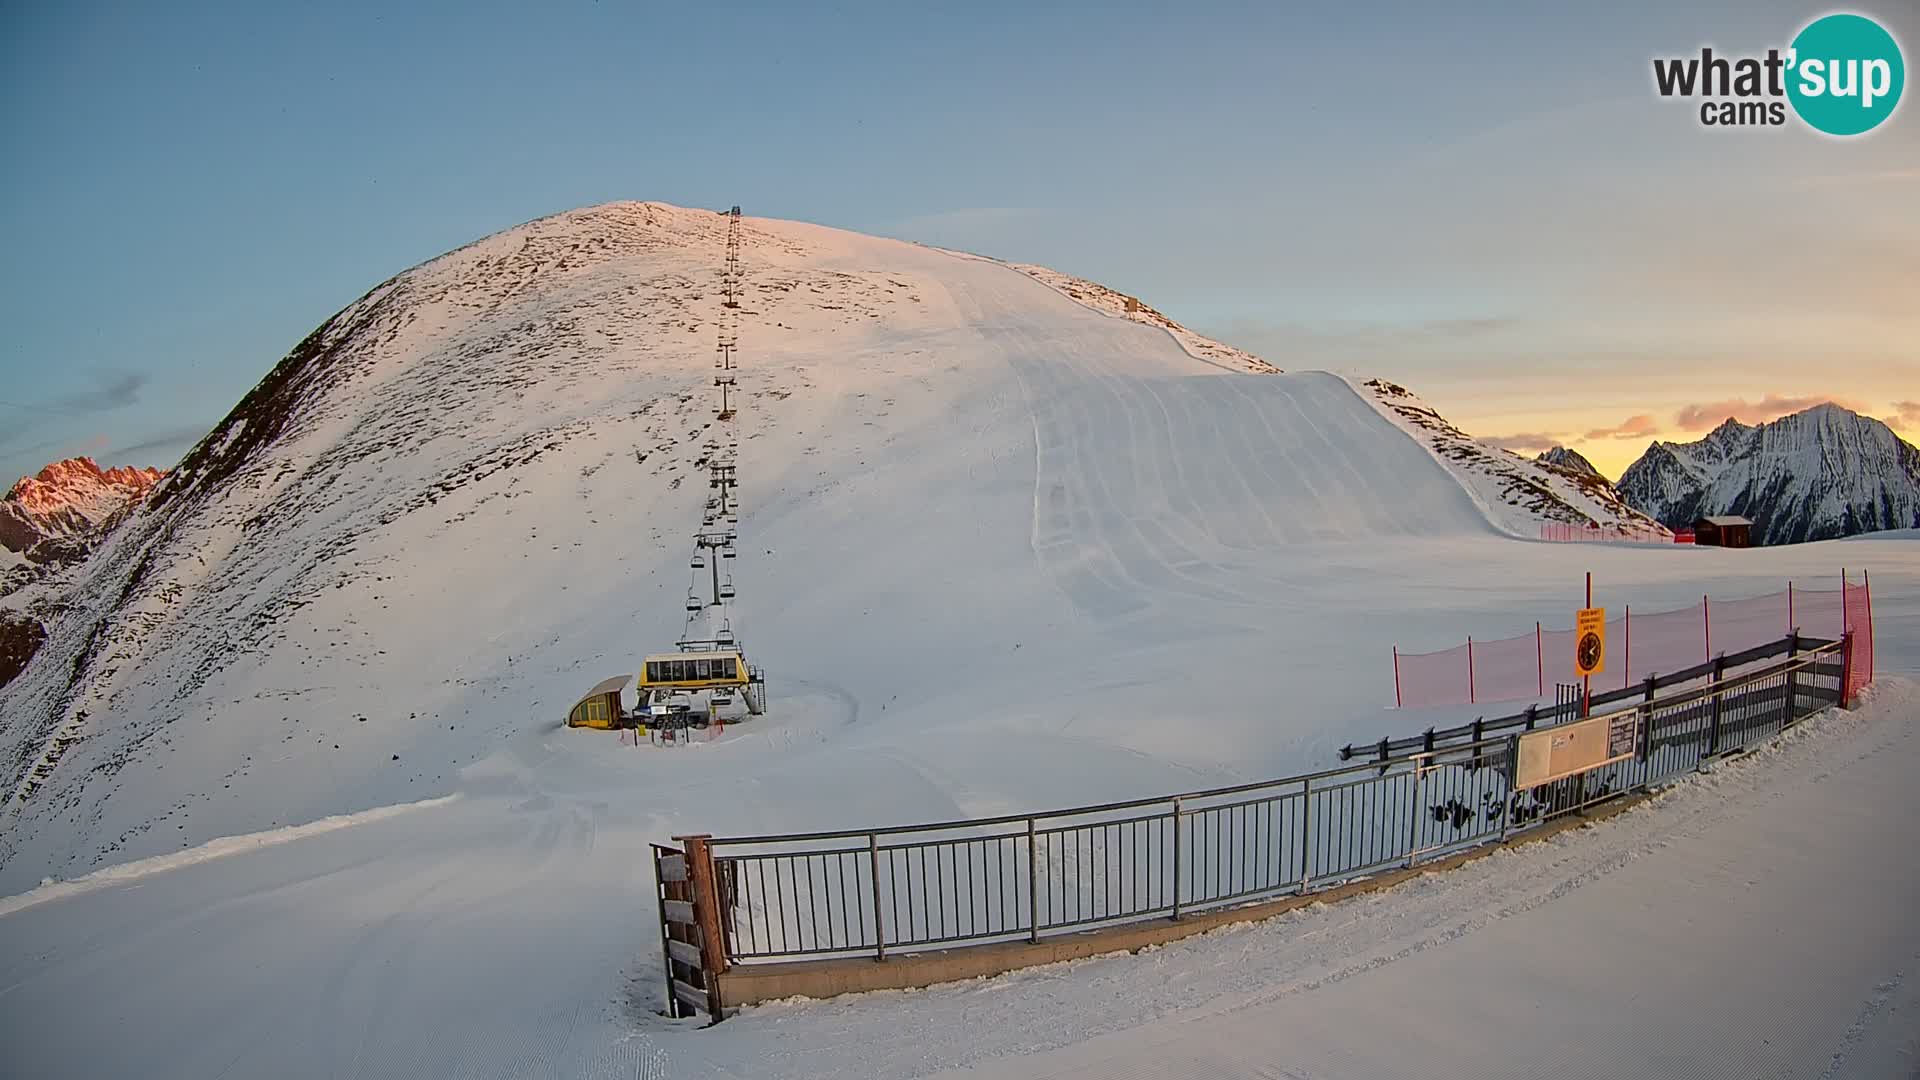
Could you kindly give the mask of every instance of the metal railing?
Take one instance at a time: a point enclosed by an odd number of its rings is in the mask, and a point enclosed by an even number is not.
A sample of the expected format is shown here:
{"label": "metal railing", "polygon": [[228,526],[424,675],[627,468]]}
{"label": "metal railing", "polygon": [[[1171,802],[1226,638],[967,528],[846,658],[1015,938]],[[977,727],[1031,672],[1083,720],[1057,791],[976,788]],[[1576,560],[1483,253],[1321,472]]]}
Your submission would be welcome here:
{"label": "metal railing", "polygon": [[1694,770],[1706,759],[1751,745],[1843,698],[1846,642],[1825,642],[1766,667],[1658,697],[1650,683],[1641,700],[1613,712],[1637,714],[1638,745],[1633,756],[1553,783],[1515,792],[1510,782],[1521,736],[1518,732],[1402,754],[1292,778],[1041,813],[853,831],[710,839],[727,963],[901,952],[966,943],[1041,939],[1046,934],[1201,912],[1320,888],[1483,844]]}
{"label": "metal railing", "polygon": [[[1595,710],[1652,696],[1660,690],[1687,686],[1705,680],[1724,680],[1729,672],[1737,674],[1755,664],[1837,644],[1833,641],[1790,634],[1781,638],[1669,673],[1653,674],[1635,685],[1594,693],[1588,707]],[[1563,706],[1544,706],[1535,704],[1513,714],[1490,719],[1485,718],[1446,729],[1430,729],[1423,734],[1399,738],[1385,738],[1373,743],[1347,745],[1340,750],[1341,760],[1368,758],[1379,762],[1412,751],[1430,751],[1450,745],[1469,743],[1516,731],[1530,731],[1572,718]]]}

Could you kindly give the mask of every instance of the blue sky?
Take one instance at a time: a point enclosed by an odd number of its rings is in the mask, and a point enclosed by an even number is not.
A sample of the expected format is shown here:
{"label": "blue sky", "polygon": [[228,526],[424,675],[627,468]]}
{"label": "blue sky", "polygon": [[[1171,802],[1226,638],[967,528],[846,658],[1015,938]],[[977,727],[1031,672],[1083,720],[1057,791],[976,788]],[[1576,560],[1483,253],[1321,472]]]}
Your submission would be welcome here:
{"label": "blue sky", "polygon": [[[746,209],[1045,263],[1135,294],[1187,323],[1290,367],[1364,371],[1407,382],[1476,434],[1573,441],[1616,470],[1652,437],[1687,438],[1720,407],[1752,419],[1800,401],[1834,396],[1920,435],[1920,114],[1912,101],[1876,134],[1843,143],[1798,128],[1713,131],[1651,90],[1650,58],[1716,49],[1761,53],[1826,9],[1762,0],[1687,3],[1475,4],[1472,18],[1425,3],[1162,5],[887,4],[686,6],[632,3],[513,5],[11,5],[0,17],[0,126],[8,152],[0,207],[11,251],[0,272],[0,476],[79,452],[109,463],[170,464],[310,329],[382,278],[489,232],[574,206],[627,197]],[[1920,22],[1910,3],[1855,8],[1882,19],[1914,54]]]}

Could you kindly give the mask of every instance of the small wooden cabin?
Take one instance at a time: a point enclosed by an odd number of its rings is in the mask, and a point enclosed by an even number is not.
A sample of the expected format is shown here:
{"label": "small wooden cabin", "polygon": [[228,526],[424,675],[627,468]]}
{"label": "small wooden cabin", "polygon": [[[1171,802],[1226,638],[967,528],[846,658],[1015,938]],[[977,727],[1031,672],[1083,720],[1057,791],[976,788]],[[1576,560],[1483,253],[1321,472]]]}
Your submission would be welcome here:
{"label": "small wooden cabin", "polygon": [[1696,545],[1736,548],[1746,548],[1751,546],[1750,538],[1751,520],[1737,515],[1716,515],[1699,518],[1692,524]]}
{"label": "small wooden cabin", "polygon": [[621,703],[622,692],[633,676],[621,675],[604,680],[595,686],[572,707],[567,718],[567,726],[608,729],[625,726],[628,722]]}

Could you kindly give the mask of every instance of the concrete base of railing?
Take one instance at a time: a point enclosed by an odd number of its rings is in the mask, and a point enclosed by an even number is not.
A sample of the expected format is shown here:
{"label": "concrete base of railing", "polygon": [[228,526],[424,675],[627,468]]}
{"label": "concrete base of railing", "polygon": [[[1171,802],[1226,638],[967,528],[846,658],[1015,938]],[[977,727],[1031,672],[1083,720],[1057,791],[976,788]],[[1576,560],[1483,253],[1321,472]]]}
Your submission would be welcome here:
{"label": "concrete base of railing", "polygon": [[1414,867],[1378,872],[1364,879],[1315,892],[1185,915],[1178,921],[1162,918],[1081,932],[1059,933],[1035,943],[1017,941],[888,955],[882,962],[868,956],[733,966],[719,977],[721,995],[729,1008],[795,997],[826,998],[848,993],[915,988],[991,976],[1030,967],[1144,949],[1239,923],[1268,919],[1310,904],[1335,902],[1356,895],[1387,889],[1422,874],[1452,869],[1507,847],[1543,840],[1621,813],[1651,797],[1645,794],[1628,795],[1516,835],[1505,844],[1491,843],[1423,862]]}

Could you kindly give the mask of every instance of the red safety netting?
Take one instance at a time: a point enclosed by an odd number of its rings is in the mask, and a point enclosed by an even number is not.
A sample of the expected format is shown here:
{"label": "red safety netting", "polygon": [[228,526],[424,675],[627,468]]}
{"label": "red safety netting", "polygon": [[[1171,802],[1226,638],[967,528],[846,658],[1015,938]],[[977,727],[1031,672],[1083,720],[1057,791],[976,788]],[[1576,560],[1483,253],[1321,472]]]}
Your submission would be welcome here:
{"label": "red safety netting", "polygon": [[1581,524],[1546,522],[1540,525],[1540,538],[1545,541],[1560,542],[1669,543],[1677,542],[1673,533],[1657,525],[1638,526],[1619,523],[1601,524],[1589,521]]}
{"label": "red safety netting", "polygon": [[[1656,674],[1675,672],[1778,640],[1795,631],[1809,637],[1834,640],[1851,631],[1855,636],[1849,671],[1849,695],[1872,680],[1871,597],[1865,584],[1846,584],[1843,590],[1814,590],[1791,586],[1779,593],[1721,601],[1706,597],[1686,608],[1645,614],[1625,609],[1607,625],[1608,656],[1603,671],[1592,678],[1595,689],[1629,686]],[[1395,701],[1403,708],[1529,700],[1547,696],[1556,684],[1574,682],[1574,630],[1537,627],[1530,634],[1490,641],[1477,640],[1440,652],[1414,654],[1395,651]]]}
{"label": "red safety netting", "polygon": [[1845,691],[1844,700],[1849,701],[1863,688],[1872,682],[1874,677],[1874,649],[1870,583],[1863,581],[1861,585],[1845,584],[1843,592],[1842,603],[1846,630],[1851,634],[1851,646],[1846,660]]}

